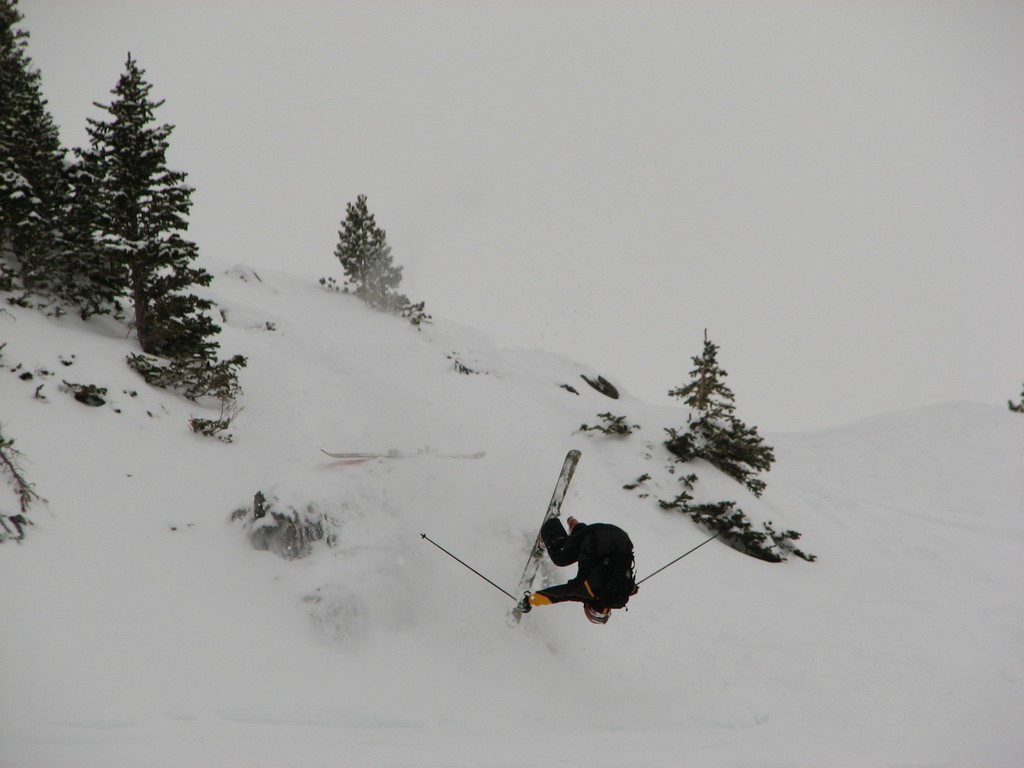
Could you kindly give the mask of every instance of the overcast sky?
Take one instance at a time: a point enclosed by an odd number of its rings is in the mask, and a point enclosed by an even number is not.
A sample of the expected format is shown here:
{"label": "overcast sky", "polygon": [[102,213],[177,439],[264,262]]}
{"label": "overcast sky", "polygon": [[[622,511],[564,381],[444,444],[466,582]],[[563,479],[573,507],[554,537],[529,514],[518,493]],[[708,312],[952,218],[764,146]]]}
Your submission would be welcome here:
{"label": "overcast sky", "polygon": [[632,394],[655,403],[686,379],[707,327],[737,398],[738,416],[765,431],[816,429],[892,410],[957,399],[1004,405],[1024,384],[1024,2],[846,2],[556,2],[258,2],[254,0],[21,0],[31,54],[67,146],[85,145],[85,117],[100,117],[93,101],[107,102],[130,50],[165,103],[157,117],[175,125],[169,158],[195,188],[190,234],[205,255],[262,268],[342,278],[333,250],[346,203],[365,193],[405,273],[402,290],[436,316],[475,326],[509,345],[548,348],[592,365]]}

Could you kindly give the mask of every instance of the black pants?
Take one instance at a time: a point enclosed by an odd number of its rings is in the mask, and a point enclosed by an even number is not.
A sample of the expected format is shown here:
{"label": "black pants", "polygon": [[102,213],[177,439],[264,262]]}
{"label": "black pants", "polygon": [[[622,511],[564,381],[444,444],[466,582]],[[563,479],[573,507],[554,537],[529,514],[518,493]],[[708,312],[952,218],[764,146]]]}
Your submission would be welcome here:
{"label": "black pants", "polygon": [[[541,530],[541,536],[551,561],[557,566],[567,566],[577,562],[580,554],[580,546],[585,534],[586,524],[578,522],[570,535],[565,529],[560,519],[556,517],[545,522]],[[564,584],[545,588],[537,591],[555,603],[568,601],[589,602],[593,600],[594,596],[586,582],[585,574],[578,572],[575,578]]]}
{"label": "black pants", "polygon": [[554,517],[546,520],[541,529],[541,535],[546,549],[553,563],[558,566],[565,566],[577,562],[579,554],[576,542],[571,541],[569,534],[558,517]]}

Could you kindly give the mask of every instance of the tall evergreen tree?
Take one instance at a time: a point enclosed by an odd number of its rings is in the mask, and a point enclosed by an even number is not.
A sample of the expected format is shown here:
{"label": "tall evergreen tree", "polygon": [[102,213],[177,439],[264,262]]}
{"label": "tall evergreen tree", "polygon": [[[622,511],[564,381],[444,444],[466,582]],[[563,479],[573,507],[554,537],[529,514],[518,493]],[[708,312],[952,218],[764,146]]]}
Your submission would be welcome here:
{"label": "tall evergreen tree", "polygon": [[60,143],[58,129],[48,111],[41,89],[41,77],[27,53],[28,33],[17,26],[23,18],[17,7],[17,0],[0,0],[0,256],[6,257],[0,263],[0,283],[13,288],[15,281],[31,291],[45,290],[53,282],[53,270],[49,260],[60,237],[60,212],[64,196],[64,150]]}
{"label": "tall evergreen tree", "polygon": [[102,297],[126,297],[140,347],[147,355],[129,355],[129,364],[151,384],[179,391],[191,399],[212,395],[230,410],[240,391],[236,371],[247,363],[241,355],[217,362],[214,354],[219,345],[213,338],[220,330],[208,314],[214,304],[190,291],[193,286],[209,286],[213,276],[193,264],[198,256],[198,246],[183,237],[191,204],[191,188],[185,183],[186,173],[168,169],[165,156],[173,126],[155,124],[155,111],[164,103],[150,100],[151,85],[144,79],[144,72],[129,54],[124,71],[113,90],[110,105],[96,104],[109,115],[107,120],[89,120],[90,148],[78,151],[79,161],[71,176],[75,202],[70,207],[74,244],[89,268],[88,280]]}
{"label": "tall evergreen tree", "polygon": [[187,291],[193,286],[208,286],[212,278],[205,270],[192,266],[198,255],[197,246],[180,234],[187,230],[192,190],[185,182],[187,174],[167,168],[166,155],[173,126],[155,124],[155,111],[164,103],[150,100],[151,85],[144,79],[144,72],[129,54],[124,70],[111,94],[115,96],[109,105],[95,104],[109,115],[105,120],[88,119],[89,149],[78,151],[80,162],[75,171],[75,188],[81,192],[78,213],[92,233],[92,243],[97,253],[92,280],[110,293],[127,293],[139,344],[146,353],[171,358],[211,355],[217,344],[210,338],[221,330],[206,313],[213,304]]}
{"label": "tall evergreen tree", "polygon": [[683,400],[692,410],[687,431],[683,433],[668,428],[669,439],[666,444],[670,451],[685,461],[698,457],[705,459],[738,481],[743,483],[758,497],[765,489],[765,483],[756,476],[761,471],[768,471],[774,461],[773,449],[764,444],[755,427],[748,427],[735,416],[734,394],[723,381],[729,374],[720,368],[717,359],[718,346],[709,340],[705,331],[703,353],[692,359],[695,367],[690,373],[691,383],[669,391],[669,395]]}
{"label": "tall evergreen tree", "polygon": [[356,202],[347,204],[346,217],[339,232],[339,241],[335,253],[344,270],[348,285],[355,294],[374,307],[391,309],[389,299],[400,284],[402,268],[394,266],[390,247],[384,230],[377,226],[374,215],[368,211],[366,195],[359,195]]}

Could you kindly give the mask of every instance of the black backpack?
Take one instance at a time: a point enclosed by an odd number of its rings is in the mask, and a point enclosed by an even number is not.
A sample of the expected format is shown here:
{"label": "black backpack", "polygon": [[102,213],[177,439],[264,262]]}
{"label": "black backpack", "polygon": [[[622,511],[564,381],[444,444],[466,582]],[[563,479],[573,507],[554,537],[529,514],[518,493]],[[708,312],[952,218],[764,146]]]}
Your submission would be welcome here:
{"label": "black backpack", "polygon": [[608,524],[592,524],[588,533],[588,542],[583,546],[592,569],[586,579],[595,593],[596,601],[602,608],[621,608],[625,606],[632,595],[636,593],[635,570],[635,562],[632,542],[627,534],[621,528]]}

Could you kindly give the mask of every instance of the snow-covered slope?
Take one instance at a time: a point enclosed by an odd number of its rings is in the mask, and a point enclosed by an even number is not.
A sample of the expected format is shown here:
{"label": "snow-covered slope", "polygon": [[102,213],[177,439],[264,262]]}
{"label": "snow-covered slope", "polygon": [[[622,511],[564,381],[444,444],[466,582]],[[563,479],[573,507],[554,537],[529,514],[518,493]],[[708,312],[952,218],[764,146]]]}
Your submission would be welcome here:
{"label": "snow-covered slope", "polygon": [[[685,424],[685,411],[603,396],[580,378],[616,375],[537,350],[500,349],[477,332],[439,320],[421,331],[294,276],[220,268],[211,291],[223,314],[222,351],[247,355],[242,406],[230,445],[190,433],[187,418],[216,414],[144,384],[122,361],[133,345],[114,322],[51,318],[14,306],[1,315],[0,416],[45,504],[36,504],[25,542],[0,546],[0,767],[67,766],[594,766],[851,766],[904,765],[1007,766],[1024,764],[1024,418],[990,406],[950,404],[884,416],[824,433],[768,435],[778,458],[761,501],[704,467],[701,492],[737,499],[750,516],[800,531],[818,563],[766,564],[714,542],[655,578],[605,627],[592,627],[575,605],[537,609],[513,630],[504,624],[509,599],[421,539],[424,532],[503,586],[513,586],[566,450],[579,447],[584,455],[563,508],[582,519],[615,522],[631,532],[642,577],[703,540],[707,534],[655,502],[680,490],[661,442],[664,428]],[[258,490],[277,506],[325,516],[335,541],[296,561],[254,550],[233,511],[249,506]],[[619,440],[577,431],[607,410],[642,428]],[[59,390],[62,381],[107,388],[107,404],[90,409]],[[402,451],[412,457],[349,463],[324,457],[319,451]],[[652,476],[638,491],[622,489],[645,473]],[[441,458],[480,450],[481,459]]]}

